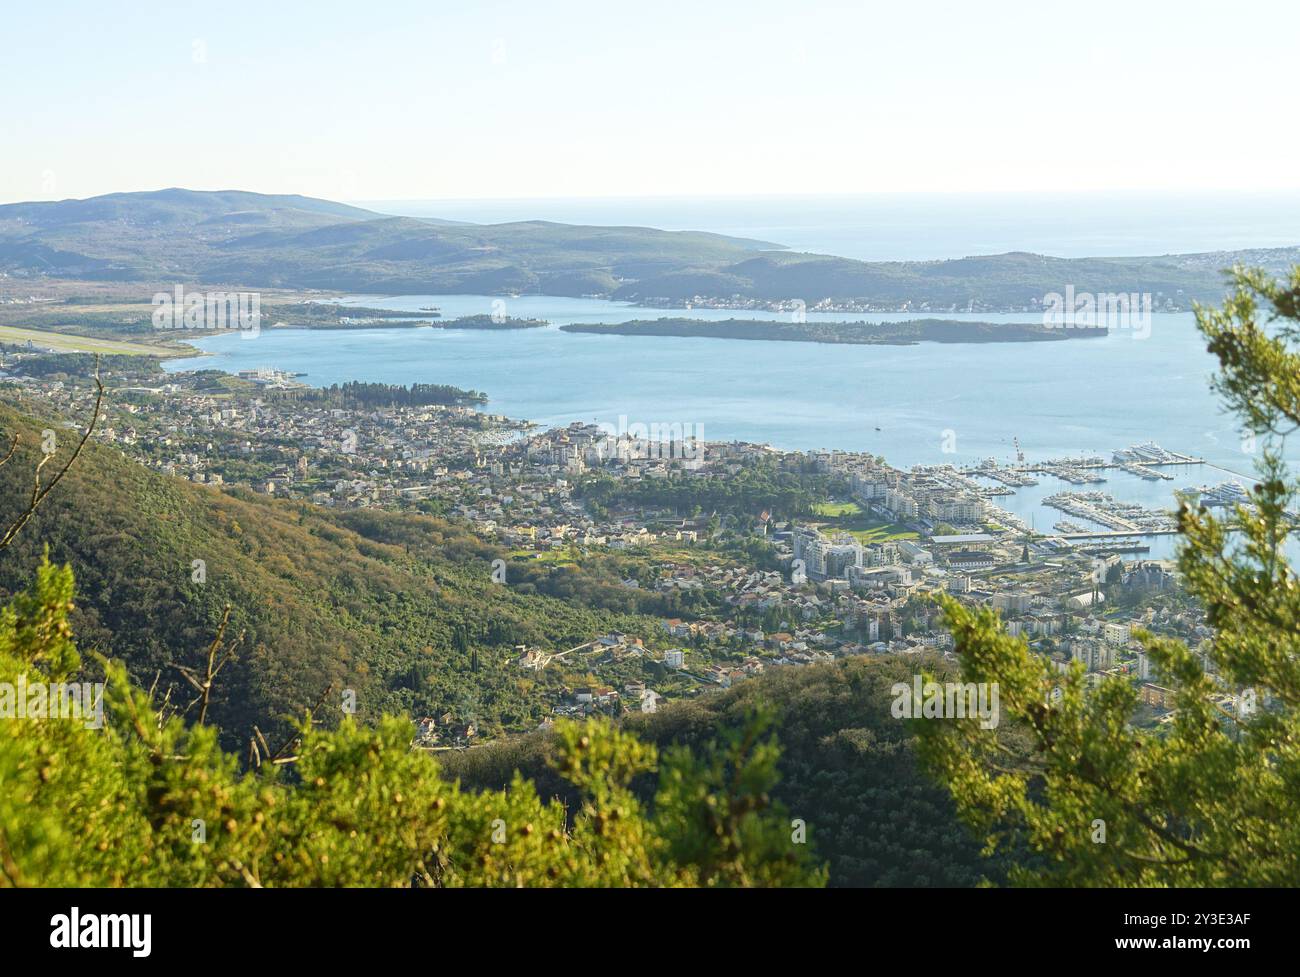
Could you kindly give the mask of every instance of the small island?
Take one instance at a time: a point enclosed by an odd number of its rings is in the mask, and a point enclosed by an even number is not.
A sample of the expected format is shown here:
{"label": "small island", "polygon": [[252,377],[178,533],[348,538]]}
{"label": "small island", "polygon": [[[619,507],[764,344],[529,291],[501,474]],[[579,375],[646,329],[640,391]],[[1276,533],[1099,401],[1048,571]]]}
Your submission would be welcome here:
{"label": "small island", "polygon": [[348,305],[316,301],[302,301],[289,303],[266,303],[261,310],[263,327],[276,328],[343,329],[415,327],[430,325],[429,316],[440,314],[424,310],[418,317],[408,311]]}
{"label": "small island", "polygon": [[662,318],[653,320],[633,320],[621,323],[568,324],[560,326],[561,331],[613,335],[699,337],[729,339],[804,342],[863,345],[913,345],[923,342],[952,343],[983,343],[1051,341],[1105,336],[1109,333],[1105,327],[1075,328],[1054,328],[1038,323],[1001,323],[939,319],[921,319],[898,322],[806,322],[732,319],[713,321],[683,318]]}
{"label": "small island", "polygon": [[542,328],[551,324],[547,320],[478,314],[430,324],[433,328],[446,329],[483,330],[491,331]]}

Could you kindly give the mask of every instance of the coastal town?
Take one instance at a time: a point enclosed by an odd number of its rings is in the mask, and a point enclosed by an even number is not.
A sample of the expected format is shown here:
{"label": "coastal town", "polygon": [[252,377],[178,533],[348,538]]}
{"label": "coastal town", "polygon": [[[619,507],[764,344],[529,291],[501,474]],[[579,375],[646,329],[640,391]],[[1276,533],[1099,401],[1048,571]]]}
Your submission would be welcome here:
{"label": "coastal town", "polygon": [[[270,496],[330,507],[406,509],[460,522],[507,555],[483,574],[507,586],[562,569],[596,565],[654,621],[643,634],[596,634],[572,648],[516,647],[519,674],[561,674],[551,711],[557,717],[640,709],[729,687],[767,669],[803,665],[853,655],[952,656],[952,637],[933,598],[940,593],[999,613],[1009,634],[1023,637],[1062,672],[1077,664],[1090,676],[1123,675],[1138,688],[1144,722],[1171,722],[1172,696],[1136,635],[1139,630],[1178,638],[1201,650],[1214,637],[1200,609],[1183,595],[1172,562],[1123,558],[1126,541],[1171,529],[1172,516],[1089,491],[1059,493],[1046,501],[1068,515],[1050,534],[1035,532],[996,502],[1043,472],[1071,481],[1099,481],[1104,468],[1140,465],[1146,470],[1196,460],[1143,445],[1117,451],[1114,458],[898,469],[870,454],[832,451],[794,452],[743,442],[704,442],[686,425],[571,425],[547,430],[460,403],[367,404],[306,388],[292,376],[268,369],[233,377],[208,371],[167,374],[145,367],[109,372],[107,408],[95,436],[156,471],[223,490],[237,486]],[[9,350],[0,377],[4,400],[74,418],[84,416],[89,388],[64,359],[37,351]],[[420,719],[420,745],[446,749],[478,743],[474,724],[446,715]],[[789,493],[724,496],[758,471]],[[1222,689],[1222,707],[1235,710],[1237,689]]]}

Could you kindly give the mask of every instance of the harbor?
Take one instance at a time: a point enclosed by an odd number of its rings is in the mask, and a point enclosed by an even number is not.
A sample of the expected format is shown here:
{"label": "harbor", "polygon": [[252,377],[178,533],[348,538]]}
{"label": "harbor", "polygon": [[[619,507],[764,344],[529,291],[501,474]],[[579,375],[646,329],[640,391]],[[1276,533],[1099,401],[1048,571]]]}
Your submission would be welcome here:
{"label": "harbor", "polygon": [[1089,451],[1037,461],[1025,458],[1015,438],[1013,458],[993,459],[952,472],[981,486],[982,493],[996,510],[996,521],[1010,527],[1019,526],[1053,546],[1072,549],[1096,556],[1133,554],[1135,558],[1168,559],[1174,555],[1178,532],[1174,515],[1181,495],[1204,499],[1207,504],[1228,504],[1237,497],[1235,488],[1205,484],[1207,468],[1213,467],[1195,455],[1165,449],[1147,440],[1107,454]]}
{"label": "harbor", "polygon": [[1017,438],[1014,442],[1017,461],[1008,464],[989,457],[978,465],[958,469],[962,474],[990,479],[1007,486],[1021,487],[1039,484],[1036,475],[1049,475],[1073,484],[1100,484],[1106,481],[1105,471],[1120,470],[1150,481],[1172,481],[1175,477],[1162,469],[1166,467],[1205,464],[1203,458],[1167,450],[1150,441],[1114,451],[1109,462],[1097,455],[1055,459],[1033,462],[1026,461]]}
{"label": "harbor", "polygon": [[[1082,492],[1060,492],[1047,497],[1042,504],[1107,528],[1113,534],[1149,534],[1176,532],[1174,518],[1169,511],[1149,508],[1141,504],[1121,501],[1106,493],[1095,491]],[[1081,529],[1061,534],[1065,538],[1086,538],[1103,534]]]}

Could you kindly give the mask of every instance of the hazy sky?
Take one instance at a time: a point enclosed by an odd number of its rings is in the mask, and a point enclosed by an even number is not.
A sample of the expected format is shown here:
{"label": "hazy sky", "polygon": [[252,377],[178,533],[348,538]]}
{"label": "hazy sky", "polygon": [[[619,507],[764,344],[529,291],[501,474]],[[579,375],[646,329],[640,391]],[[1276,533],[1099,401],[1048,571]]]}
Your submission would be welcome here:
{"label": "hazy sky", "polygon": [[1021,2],[847,2],[740,0],[551,0],[531,3],[433,0],[352,2],[111,3],[42,1],[4,5],[0,43],[0,201],[72,197],[174,186],[292,192],[349,200],[491,197],[1107,189],[1275,189],[1300,187],[1300,134],[1293,111],[1300,5],[1293,0]]}

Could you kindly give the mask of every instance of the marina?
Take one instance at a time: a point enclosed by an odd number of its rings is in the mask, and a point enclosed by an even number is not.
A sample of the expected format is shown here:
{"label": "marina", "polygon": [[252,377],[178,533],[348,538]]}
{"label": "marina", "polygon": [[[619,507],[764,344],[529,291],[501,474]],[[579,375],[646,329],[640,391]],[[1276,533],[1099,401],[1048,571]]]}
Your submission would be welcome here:
{"label": "marina", "polygon": [[[1138,503],[1123,502],[1106,493],[1095,491],[1083,492],[1063,492],[1052,495],[1043,500],[1044,505],[1103,526],[1114,532],[1125,534],[1169,532],[1176,532],[1173,516],[1168,512],[1149,508]],[[1063,533],[1066,538],[1082,538],[1093,534],[1086,532]]]}
{"label": "marina", "polygon": [[1160,469],[1166,467],[1204,464],[1206,459],[1167,450],[1150,441],[1115,451],[1109,463],[1100,456],[1052,459],[1039,462],[1027,462],[1015,439],[1017,455],[1016,463],[1001,463],[991,457],[978,465],[961,468],[962,473],[987,478],[1009,486],[1029,486],[1039,483],[1035,475],[1050,475],[1074,484],[1099,484],[1106,482],[1105,471],[1120,470],[1150,481],[1172,481],[1174,476]]}
{"label": "marina", "polygon": [[1204,485],[1195,490],[1199,496],[1199,503],[1208,507],[1226,507],[1249,504],[1248,494],[1244,486],[1239,481],[1225,481],[1215,486]]}

